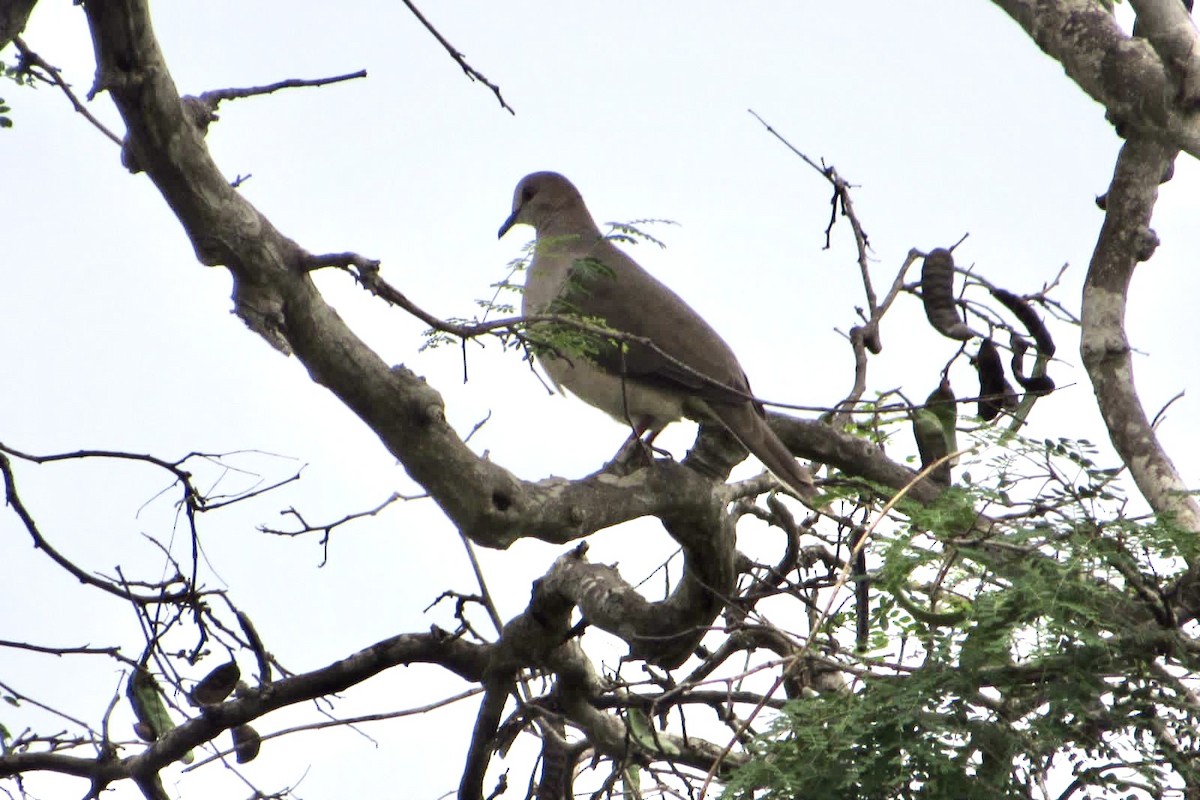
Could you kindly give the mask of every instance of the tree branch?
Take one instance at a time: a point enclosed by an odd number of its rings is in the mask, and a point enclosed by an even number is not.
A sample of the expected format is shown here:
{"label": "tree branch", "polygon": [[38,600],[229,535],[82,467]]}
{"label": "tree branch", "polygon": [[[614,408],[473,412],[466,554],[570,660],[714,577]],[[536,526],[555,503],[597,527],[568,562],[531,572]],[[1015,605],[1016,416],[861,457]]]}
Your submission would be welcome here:
{"label": "tree branch", "polygon": [[[20,36],[15,36],[13,40],[21,56],[24,70],[28,70],[34,77],[38,77],[58,87],[65,95],[71,103],[73,108],[109,139],[118,145],[122,144],[121,138],[111,131],[96,118],[78,98],[70,87],[62,77],[58,69],[47,62],[36,53],[28,48]],[[32,67],[39,67],[47,73],[48,77],[41,76],[32,71]],[[4,45],[0,41],[0,50]]]}
{"label": "tree branch", "polygon": [[1142,494],[1157,514],[1170,518],[1186,529],[1200,533],[1200,509],[1163,448],[1143,408],[1134,384],[1131,350],[1125,328],[1125,312],[1130,284],[1136,265],[1147,258],[1157,240],[1149,226],[1161,175],[1176,153],[1172,148],[1142,139],[1130,139],[1121,150],[1109,192],[1108,209],[1085,281],[1082,304],[1081,356],[1088,373],[1111,440]]}
{"label": "tree branch", "polygon": [[1179,0],[1130,0],[1137,16],[1134,28],[1134,35],[1147,39],[1171,72],[1177,87],[1177,97],[1181,107],[1195,109],[1200,101],[1200,60],[1195,52],[1197,37],[1196,27],[1187,6]]}
{"label": "tree branch", "polygon": [[515,115],[515,111],[504,101],[498,86],[487,80],[485,76],[466,62],[464,54],[451,45],[441,34],[422,14],[410,0],[403,0],[404,3],[418,20],[435,38],[459,65],[467,76],[473,81],[477,80],[486,86],[494,93],[502,108],[508,110],[510,114]]}
{"label": "tree branch", "polygon": [[379,642],[321,669],[287,678],[245,692],[237,699],[203,708],[200,715],[174,728],[138,754],[121,759],[107,757],[85,758],[54,752],[10,751],[0,756],[0,778],[33,771],[49,771],[91,779],[94,786],[104,787],[118,780],[137,778],[141,787],[156,772],[227,729],[253,720],[273,710],[345,690],[391,667],[416,663],[436,663],[473,683],[482,679],[492,646],[468,642],[441,631],[431,633],[403,634]]}
{"label": "tree branch", "polygon": [[[1191,98],[1184,98],[1173,86],[1175,78],[1154,47],[1145,39],[1127,37],[1101,3],[1090,0],[992,0],[1017,22],[1043,51],[1061,63],[1067,73],[1083,91],[1105,107],[1109,118],[1127,135],[1135,133],[1154,139],[1165,139],[1178,148],[1200,158],[1200,116],[1192,113]],[[1200,40],[1189,20],[1190,31],[1175,30],[1188,35],[1190,43],[1185,66],[1175,65],[1174,73],[1194,74],[1200,68],[1192,62],[1200,58]]]}

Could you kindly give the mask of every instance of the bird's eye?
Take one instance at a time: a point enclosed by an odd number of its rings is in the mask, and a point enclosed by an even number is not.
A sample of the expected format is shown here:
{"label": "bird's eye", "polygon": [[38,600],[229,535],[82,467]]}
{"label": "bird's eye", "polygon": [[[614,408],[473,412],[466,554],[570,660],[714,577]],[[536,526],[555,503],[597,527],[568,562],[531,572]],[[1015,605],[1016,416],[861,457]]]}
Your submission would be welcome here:
{"label": "bird's eye", "polygon": [[526,187],[522,190],[521,199],[521,204],[523,205],[527,203],[532,199],[536,192],[533,187]]}

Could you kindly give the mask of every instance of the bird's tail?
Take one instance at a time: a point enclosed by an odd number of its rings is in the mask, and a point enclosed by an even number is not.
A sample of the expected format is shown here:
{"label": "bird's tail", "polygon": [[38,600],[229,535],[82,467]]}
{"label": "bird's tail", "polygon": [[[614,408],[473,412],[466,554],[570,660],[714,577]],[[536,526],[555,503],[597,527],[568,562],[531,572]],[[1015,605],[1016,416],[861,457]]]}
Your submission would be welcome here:
{"label": "bird's tail", "polygon": [[778,479],[804,500],[811,500],[818,494],[809,471],[801,465],[769,426],[764,416],[750,403],[731,405],[713,403],[709,406],[712,412],[737,439]]}

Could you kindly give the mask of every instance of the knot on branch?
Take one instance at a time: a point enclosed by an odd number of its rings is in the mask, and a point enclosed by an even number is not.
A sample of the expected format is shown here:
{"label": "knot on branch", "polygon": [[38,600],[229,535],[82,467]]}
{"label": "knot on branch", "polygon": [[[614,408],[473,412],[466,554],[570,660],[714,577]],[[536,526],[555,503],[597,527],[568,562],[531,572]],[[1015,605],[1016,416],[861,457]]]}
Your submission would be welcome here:
{"label": "knot on branch", "polygon": [[1160,242],[1159,238],[1154,230],[1146,226],[1139,226],[1134,234],[1133,249],[1134,256],[1138,262],[1143,262],[1147,261],[1152,257]]}
{"label": "knot on branch", "polygon": [[234,298],[235,312],[250,330],[258,334],[276,349],[286,355],[292,355],[292,349],[286,335],[286,326],[282,298],[276,290],[266,286],[253,284],[243,280],[235,280]]}
{"label": "knot on branch", "polygon": [[1107,100],[1108,116],[1113,123],[1119,136],[1128,137],[1130,125],[1138,127],[1166,125],[1173,94],[1168,84],[1167,74],[1162,62],[1149,44],[1139,39],[1120,40],[1107,50],[1101,61],[1100,76]]}
{"label": "knot on branch", "polygon": [[219,120],[215,104],[207,102],[203,99],[188,95],[181,98],[181,102],[187,121],[194,125],[202,136],[206,135],[209,125]]}

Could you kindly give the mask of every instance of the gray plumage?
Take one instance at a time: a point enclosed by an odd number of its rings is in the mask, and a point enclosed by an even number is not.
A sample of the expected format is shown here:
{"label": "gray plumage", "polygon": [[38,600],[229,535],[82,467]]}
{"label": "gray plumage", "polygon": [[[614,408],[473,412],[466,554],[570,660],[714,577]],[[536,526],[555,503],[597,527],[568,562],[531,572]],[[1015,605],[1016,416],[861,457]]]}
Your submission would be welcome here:
{"label": "gray plumage", "polygon": [[512,214],[498,232],[502,236],[515,224],[529,224],[536,229],[537,246],[528,270],[522,304],[523,315],[557,313],[602,319],[608,328],[652,341],[659,350],[631,341],[624,350],[597,337],[586,355],[538,352],[538,361],[557,385],[639,431],[656,433],[671,422],[686,417],[699,421],[719,421],[779,479],[803,498],[816,495],[811,477],[769,427],[762,406],[754,401],[747,378],[729,346],[690,306],[605,238],[590,215],[578,190],[561,174],[540,171],[522,178],[514,194]]}

